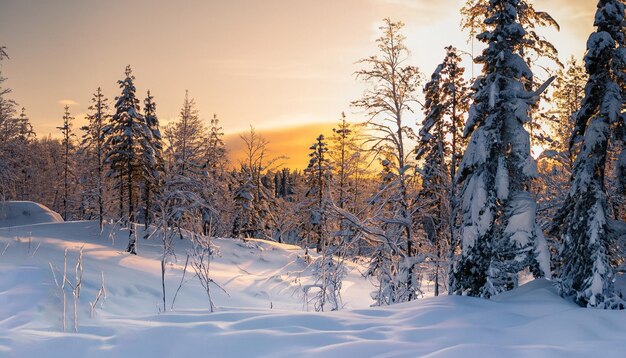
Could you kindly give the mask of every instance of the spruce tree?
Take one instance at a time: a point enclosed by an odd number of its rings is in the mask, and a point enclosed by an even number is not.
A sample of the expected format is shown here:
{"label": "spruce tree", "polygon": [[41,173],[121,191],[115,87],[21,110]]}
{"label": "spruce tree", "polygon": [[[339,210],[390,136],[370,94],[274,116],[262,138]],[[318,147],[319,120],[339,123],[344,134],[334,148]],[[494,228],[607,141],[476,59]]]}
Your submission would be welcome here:
{"label": "spruce tree", "polygon": [[536,276],[549,276],[549,257],[544,237],[536,222],[536,203],[529,191],[530,180],[536,176],[536,164],[530,154],[530,137],[524,126],[530,119],[529,114],[532,107],[550,82],[549,80],[534,93],[528,84],[533,84],[533,74],[523,57],[523,45],[527,40],[527,33],[520,22],[520,11],[526,9],[520,0],[489,0],[484,9],[486,30],[476,37],[488,46],[475,61],[483,65],[483,72],[474,85],[476,91],[463,135],[471,136],[458,172],[462,187],[462,225],[461,230],[462,254],[455,270],[453,293],[466,295],[488,297],[518,286],[518,273],[528,267]]}
{"label": "spruce tree", "polygon": [[132,74],[131,66],[127,66],[125,70],[125,79],[117,81],[121,91],[121,95],[116,97],[115,112],[107,129],[107,139],[105,143],[106,151],[105,161],[110,165],[109,176],[116,176],[120,181],[120,208],[124,200],[123,189],[126,193],[127,213],[129,228],[129,240],[127,251],[132,254],[136,254],[136,237],[134,225],[135,217],[135,194],[138,189],[139,172],[141,168],[141,155],[140,151],[142,144],[150,135],[144,118],[140,112],[139,101],[136,97],[136,91],[134,83],[135,78]]}
{"label": "spruce tree", "polygon": [[316,241],[316,250],[319,254],[327,244],[329,237],[328,229],[329,224],[330,194],[332,167],[328,155],[328,148],[323,135],[319,135],[314,144],[310,147],[311,153],[309,154],[310,160],[305,172],[308,189],[306,195],[311,201],[309,205],[310,213],[310,224],[312,225]]}
{"label": "spruce tree", "polygon": [[[624,308],[624,302],[616,296],[614,289],[615,268],[614,263],[615,255],[611,224],[611,211],[607,204],[605,181],[607,154],[610,141],[624,141],[624,123],[626,119],[624,112],[624,87],[626,83],[626,54],[624,24],[625,4],[620,0],[599,0],[594,24],[597,30],[588,37],[585,65],[589,77],[581,107],[574,115],[574,129],[570,145],[575,146],[580,142],[580,150],[575,160],[570,191],[567,199],[557,214],[552,232],[561,235],[564,247],[561,257],[562,266],[558,273],[562,296],[572,296],[580,306],[606,308]],[[626,156],[624,150],[619,158],[618,169],[623,181],[626,165]]]}
{"label": "spruce tree", "polygon": [[22,107],[20,114],[16,119],[18,129],[15,146],[16,152],[14,157],[15,163],[15,169],[19,175],[16,193],[19,193],[20,200],[27,200],[27,198],[30,194],[29,189],[29,180],[32,176],[35,169],[33,165],[33,158],[29,148],[36,137],[33,128],[27,115],[26,114],[26,109]]}
{"label": "spruce tree", "polygon": [[63,125],[56,128],[61,131],[62,135],[63,153],[62,157],[63,163],[63,212],[62,216],[64,220],[68,220],[69,190],[71,176],[73,173],[72,162],[74,145],[73,142],[73,138],[75,135],[72,130],[72,122],[75,118],[70,115],[69,106],[66,105],[64,109],[63,121]]}
{"label": "spruce tree", "polygon": [[94,196],[96,197],[99,228],[103,230],[104,212],[104,179],[105,169],[104,165],[105,151],[106,127],[109,123],[110,119],[108,99],[104,96],[100,87],[98,87],[91,100],[91,104],[89,108],[90,113],[86,116],[89,122],[86,126],[81,127],[83,134],[81,144],[81,149],[87,158],[86,166],[89,177],[94,179]]}
{"label": "spruce tree", "polygon": [[145,140],[141,141],[141,174],[143,185],[143,198],[144,206],[143,208],[145,229],[152,221],[152,214],[155,194],[159,189],[163,180],[162,176],[165,170],[165,162],[163,156],[163,142],[159,127],[159,121],[156,112],[156,104],[149,90],[144,101],[144,117],[147,131]]}
{"label": "spruce tree", "polygon": [[449,265],[454,264],[454,254],[458,245],[456,224],[458,201],[458,192],[455,179],[459,160],[467,142],[462,136],[462,130],[469,103],[469,89],[463,77],[465,69],[460,65],[461,59],[454,47],[447,47],[445,59],[437,68],[424,88],[425,98],[424,111],[425,115],[420,132],[420,142],[417,149],[417,159],[424,162],[421,171],[423,183],[419,195],[422,205],[422,224],[435,251],[435,295],[439,295],[439,282],[441,261],[447,251],[449,255]]}
{"label": "spruce tree", "polygon": [[342,112],[340,121],[337,126],[333,129],[333,135],[331,138],[331,144],[329,154],[334,163],[334,173],[337,178],[335,188],[337,205],[342,209],[346,208],[350,198],[351,186],[351,178],[354,174],[355,170],[356,154],[356,146],[355,139],[356,133],[351,124],[346,119],[346,114]]}

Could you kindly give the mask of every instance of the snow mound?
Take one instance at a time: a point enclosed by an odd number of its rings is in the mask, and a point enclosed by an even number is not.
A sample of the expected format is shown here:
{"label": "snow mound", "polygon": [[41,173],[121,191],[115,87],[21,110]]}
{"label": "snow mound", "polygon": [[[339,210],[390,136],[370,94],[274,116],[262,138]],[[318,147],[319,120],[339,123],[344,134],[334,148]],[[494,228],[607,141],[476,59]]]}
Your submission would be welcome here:
{"label": "snow mound", "polygon": [[43,205],[29,201],[5,201],[0,203],[0,227],[6,227],[21,226],[48,223],[56,223],[63,222],[62,216]]}

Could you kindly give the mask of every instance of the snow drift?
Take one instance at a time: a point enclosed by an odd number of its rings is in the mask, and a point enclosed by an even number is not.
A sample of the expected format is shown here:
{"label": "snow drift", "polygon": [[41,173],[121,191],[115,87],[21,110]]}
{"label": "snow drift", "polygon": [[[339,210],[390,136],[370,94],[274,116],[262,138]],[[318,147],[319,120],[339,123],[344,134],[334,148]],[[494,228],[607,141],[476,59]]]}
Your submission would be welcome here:
{"label": "snow drift", "polygon": [[40,204],[29,201],[5,201],[0,203],[0,227],[5,227],[29,225],[47,223],[54,223],[63,222],[62,218],[59,214]]}

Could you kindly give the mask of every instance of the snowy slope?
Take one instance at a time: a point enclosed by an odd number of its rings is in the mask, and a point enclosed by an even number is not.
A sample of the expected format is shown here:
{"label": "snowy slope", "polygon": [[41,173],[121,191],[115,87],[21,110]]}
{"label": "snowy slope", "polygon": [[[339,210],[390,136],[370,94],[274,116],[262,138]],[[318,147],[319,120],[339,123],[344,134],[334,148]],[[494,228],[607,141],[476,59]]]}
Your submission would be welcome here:
{"label": "snowy slope", "polygon": [[[355,265],[344,285],[345,310],[325,313],[305,312],[300,287],[311,282],[303,259],[303,252],[297,247],[256,240],[244,243],[239,240],[215,239],[220,255],[211,267],[215,279],[229,294],[213,289],[217,312],[211,313],[203,291],[190,270],[172,311],[160,314],[160,250],[157,241],[139,240],[139,257],[125,254],[126,232],[107,226],[101,236],[95,222],[67,222],[14,227],[0,229],[0,333],[0,357],[182,357],[195,356],[230,357],[354,356],[453,357],[493,356],[522,357],[585,357],[593,354],[605,357],[623,357],[626,350],[626,313],[583,309],[561,299],[549,281],[538,280],[489,301],[474,298],[445,296],[384,308],[369,308],[371,284],[361,276]],[[77,251],[82,245],[84,254],[84,279],[78,306],[78,333],[72,333],[72,295],[68,294],[67,333],[62,330],[62,297],[53,280],[50,263],[59,275],[62,270],[64,250],[68,248],[68,280],[73,281]],[[177,262],[169,267],[167,277],[168,307],[180,282],[188,243],[178,240],[176,244]],[[104,275],[108,299],[89,319],[89,305],[99,288],[101,271]]]}
{"label": "snowy slope", "polygon": [[62,218],[59,214],[40,204],[29,201],[4,201],[0,203],[0,227],[18,226],[45,223],[63,222]]}

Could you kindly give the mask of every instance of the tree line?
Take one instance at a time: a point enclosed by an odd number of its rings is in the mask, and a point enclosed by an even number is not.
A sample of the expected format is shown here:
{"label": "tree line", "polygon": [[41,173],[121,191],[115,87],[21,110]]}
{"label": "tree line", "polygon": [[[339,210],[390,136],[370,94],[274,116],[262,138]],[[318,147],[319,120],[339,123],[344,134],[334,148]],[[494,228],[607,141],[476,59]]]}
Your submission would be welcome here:
{"label": "tree line", "polygon": [[[378,306],[418,299],[430,283],[436,296],[443,292],[487,298],[517,287],[523,275],[555,279],[562,295],[588,307],[624,308],[624,301],[613,285],[616,274],[624,268],[626,160],[625,141],[626,56],[623,0],[600,0],[583,62],[574,58],[562,65],[555,47],[536,31],[541,27],[559,27],[554,19],[525,0],[468,0],[462,10],[464,27],[486,47],[474,61],[483,67],[478,77],[469,79],[462,65],[462,50],[446,46],[441,64],[426,78],[417,67],[406,64],[410,57],[401,22],[384,19],[375,55],[360,60],[355,75],[368,89],[350,105],[367,116],[365,123],[352,123],[342,113],[330,137],[312,137],[308,165],[303,171],[283,167],[282,157],[269,155],[269,142],[252,128],[241,137],[246,155],[237,163],[229,162],[218,116],[203,122],[193,98],[186,92],[177,121],[160,128],[156,100],[148,90],[142,103],[137,96],[131,66],[127,66],[112,107],[99,87],[93,94],[87,124],[76,134],[68,106],[62,116],[61,139],[36,138],[25,111],[9,98],[10,90],[0,87],[0,192],[5,200],[36,200],[60,212],[66,220],[98,220],[100,227],[111,220],[129,228],[128,253],[137,254],[137,236],[149,237],[150,227],[207,237],[261,238],[305,247],[305,260],[314,267],[316,309],[341,309],[341,282],[346,273],[345,260],[363,261],[377,289],[372,296]],[[553,69],[541,70],[539,60],[551,60]],[[534,147],[543,148],[537,159],[531,155]],[[0,58],[9,58],[3,47]]]}

